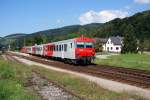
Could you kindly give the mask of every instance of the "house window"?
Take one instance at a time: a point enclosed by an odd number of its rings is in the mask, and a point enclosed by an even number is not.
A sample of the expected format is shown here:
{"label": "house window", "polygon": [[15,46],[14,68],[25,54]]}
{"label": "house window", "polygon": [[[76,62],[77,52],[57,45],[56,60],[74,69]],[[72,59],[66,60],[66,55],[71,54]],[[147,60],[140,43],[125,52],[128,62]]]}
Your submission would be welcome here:
{"label": "house window", "polygon": [[118,48],[120,47],[116,47],[116,50],[120,49]]}
{"label": "house window", "polygon": [[107,51],[109,51],[109,47],[107,47]]}
{"label": "house window", "polygon": [[111,51],[113,48],[114,47],[111,47]]}

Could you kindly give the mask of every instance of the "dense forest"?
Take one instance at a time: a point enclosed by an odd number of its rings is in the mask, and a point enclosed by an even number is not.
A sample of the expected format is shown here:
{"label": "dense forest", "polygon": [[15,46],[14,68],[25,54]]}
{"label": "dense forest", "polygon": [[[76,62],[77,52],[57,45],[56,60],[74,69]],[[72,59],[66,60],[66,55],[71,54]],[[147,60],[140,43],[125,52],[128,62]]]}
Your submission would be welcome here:
{"label": "dense forest", "polygon": [[[94,23],[86,25],[78,25],[66,26],[61,28],[45,30],[46,31],[41,31],[26,35],[24,34],[20,35],[20,33],[18,37],[14,38],[8,38],[8,36],[1,39],[0,40],[1,43],[6,45],[10,44],[13,50],[14,49],[18,49],[25,45],[32,45],[45,43],[62,40],[80,36],[82,35],[95,38],[96,37],[104,38],[106,37],[115,36],[120,35],[118,36],[123,36],[127,33],[124,32],[127,32],[125,27],[129,25],[132,27],[133,33],[133,34],[138,41],[139,41],[139,45],[143,45],[143,48],[145,48],[148,50],[150,50],[150,10],[146,10],[148,11],[141,12],[129,17],[123,18],[125,19],[120,19],[118,18],[113,20],[106,23]],[[12,34],[11,37],[13,36]]]}

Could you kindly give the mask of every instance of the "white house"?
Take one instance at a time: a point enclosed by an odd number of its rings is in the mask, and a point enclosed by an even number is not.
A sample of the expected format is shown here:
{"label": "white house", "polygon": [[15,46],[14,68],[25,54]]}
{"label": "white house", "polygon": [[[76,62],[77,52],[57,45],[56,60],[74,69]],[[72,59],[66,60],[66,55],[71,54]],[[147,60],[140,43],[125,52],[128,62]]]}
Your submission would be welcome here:
{"label": "white house", "polygon": [[123,39],[122,37],[117,36],[115,37],[109,37],[106,42],[107,43],[105,43],[102,45],[103,49],[103,51],[112,52],[121,52],[122,43]]}

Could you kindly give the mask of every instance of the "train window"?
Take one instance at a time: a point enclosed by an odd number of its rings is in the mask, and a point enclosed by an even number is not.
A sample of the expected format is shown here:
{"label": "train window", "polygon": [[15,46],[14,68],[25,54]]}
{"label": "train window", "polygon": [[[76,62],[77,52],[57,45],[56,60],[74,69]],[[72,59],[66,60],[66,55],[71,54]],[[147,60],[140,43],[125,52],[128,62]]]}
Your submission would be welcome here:
{"label": "train window", "polygon": [[51,47],[49,45],[49,51],[51,51]]}
{"label": "train window", "polygon": [[53,49],[54,49],[55,52],[55,45]]}
{"label": "train window", "polygon": [[59,51],[61,51],[61,45],[59,45]]}
{"label": "train window", "polygon": [[77,48],[84,48],[84,42],[77,42]]}
{"label": "train window", "polygon": [[58,50],[58,44],[57,46],[57,52]]}
{"label": "train window", "polygon": [[63,48],[63,44],[62,47],[62,52],[64,49]]}
{"label": "train window", "polygon": [[53,45],[52,47],[52,52],[53,50]]}
{"label": "train window", "polygon": [[71,47],[72,49],[72,43],[70,43]]}
{"label": "train window", "polygon": [[86,42],[85,44],[86,48],[92,48],[93,46],[94,45],[90,42]]}
{"label": "train window", "polygon": [[67,44],[64,44],[64,51],[67,51]]}

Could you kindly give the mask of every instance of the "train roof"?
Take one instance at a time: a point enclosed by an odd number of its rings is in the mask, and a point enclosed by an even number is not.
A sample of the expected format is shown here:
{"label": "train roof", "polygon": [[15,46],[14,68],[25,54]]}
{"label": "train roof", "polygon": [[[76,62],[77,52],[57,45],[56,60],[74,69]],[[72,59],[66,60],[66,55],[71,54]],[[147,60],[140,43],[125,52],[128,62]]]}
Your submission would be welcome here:
{"label": "train roof", "polygon": [[33,47],[37,46],[50,45],[50,44],[64,42],[69,41],[82,42],[94,42],[94,39],[92,38],[90,38],[82,36],[80,37],[74,38],[65,40],[61,40],[61,41],[54,42],[43,44],[30,46],[24,46],[27,47]]}
{"label": "train roof", "polygon": [[65,40],[57,41],[58,42],[47,43],[46,46],[48,44],[57,43],[69,41],[84,42],[94,42],[94,39],[92,38],[85,37],[81,36],[81,37],[74,38]]}

